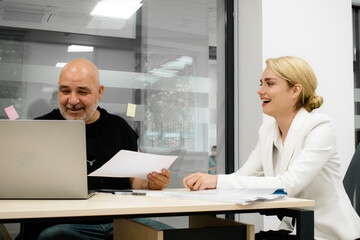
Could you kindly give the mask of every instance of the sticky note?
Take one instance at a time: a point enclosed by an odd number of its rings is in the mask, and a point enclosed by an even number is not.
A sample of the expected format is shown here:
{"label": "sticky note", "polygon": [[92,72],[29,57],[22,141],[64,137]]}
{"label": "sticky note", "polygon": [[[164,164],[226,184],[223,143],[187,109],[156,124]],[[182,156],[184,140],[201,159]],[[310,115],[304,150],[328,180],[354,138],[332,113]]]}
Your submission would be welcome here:
{"label": "sticky note", "polygon": [[133,117],[135,117],[136,105],[134,104],[128,103],[127,109],[126,116]]}
{"label": "sticky note", "polygon": [[4,109],[7,115],[10,120],[14,120],[18,118],[19,118],[19,116],[16,111],[13,105],[10,106]]}

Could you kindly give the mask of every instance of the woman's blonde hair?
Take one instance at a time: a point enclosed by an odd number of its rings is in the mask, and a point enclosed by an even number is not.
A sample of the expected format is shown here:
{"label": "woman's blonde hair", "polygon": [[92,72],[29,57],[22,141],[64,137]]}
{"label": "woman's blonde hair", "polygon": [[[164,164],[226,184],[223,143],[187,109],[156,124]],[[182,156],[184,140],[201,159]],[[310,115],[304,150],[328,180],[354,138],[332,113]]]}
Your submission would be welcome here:
{"label": "woman's blonde hair", "polygon": [[291,56],[283,56],[285,57],[274,58],[270,58],[266,60],[267,67],[268,67],[278,76],[288,82],[289,86],[294,86],[295,84],[299,84],[302,86],[302,90],[301,95],[298,102],[296,106],[296,111],[302,107],[303,107],[309,112],[321,106],[323,102],[323,98],[321,96],[317,95],[315,91],[317,87],[317,80],[315,75],[312,69],[309,64],[302,59],[297,57]]}

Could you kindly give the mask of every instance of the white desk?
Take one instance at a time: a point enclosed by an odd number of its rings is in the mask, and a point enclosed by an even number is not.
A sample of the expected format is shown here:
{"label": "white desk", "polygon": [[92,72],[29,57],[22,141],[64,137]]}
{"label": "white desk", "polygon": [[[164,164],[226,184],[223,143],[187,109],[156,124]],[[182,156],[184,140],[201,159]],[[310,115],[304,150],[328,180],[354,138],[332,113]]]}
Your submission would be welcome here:
{"label": "white desk", "polygon": [[309,239],[313,238],[314,221],[313,210],[304,210],[304,208],[312,208],[315,204],[313,200],[296,199],[287,197],[281,200],[256,203],[248,205],[242,205],[230,203],[190,200],[167,197],[122,195],[104,194],[99,193],[86,200],[0,200],[0,222],[19,222],[35,220],[48,220],[52,218],[61,219],[76,219],[83,218],[88,220],[101,218],[108,219],[140,217],[167,216],[183,216],[195,214],[215,214],[238,213],[259,212],[266,215],[273,215],[279,213],[295,217],[297,218],[297,225],[298,239]]}

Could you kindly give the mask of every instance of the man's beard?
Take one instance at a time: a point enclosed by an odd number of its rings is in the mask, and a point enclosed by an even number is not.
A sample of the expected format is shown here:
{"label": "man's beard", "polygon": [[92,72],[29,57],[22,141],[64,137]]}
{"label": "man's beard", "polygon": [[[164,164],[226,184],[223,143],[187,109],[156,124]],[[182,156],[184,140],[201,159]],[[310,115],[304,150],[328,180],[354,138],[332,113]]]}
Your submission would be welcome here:
{"label": "man's beard", "polygon": [[[93,115],[97,109],[98,103],[98,101],[97,100],[94,104],[87,108],[82,104],[73,105],[69,104],[68,104],[64,107],[62,107],[59,103],[59,109],[62,116],[67,120],[84,120],[85,122],[89,120]],[[84,111],[83,115],[79,118],[76,115],[75,117],[70,114],[67,113],[67,110],[77,110],[79,109],[83,109]]]}

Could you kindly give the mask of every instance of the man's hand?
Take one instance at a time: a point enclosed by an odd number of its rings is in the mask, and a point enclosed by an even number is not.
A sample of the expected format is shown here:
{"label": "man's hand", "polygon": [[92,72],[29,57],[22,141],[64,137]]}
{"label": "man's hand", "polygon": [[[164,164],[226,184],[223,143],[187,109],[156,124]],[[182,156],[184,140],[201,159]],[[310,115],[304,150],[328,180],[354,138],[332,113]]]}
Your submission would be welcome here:
{"label": "man's hand", "polygon": [[171,173],[170,171],[164,168],[161,171],[161,173],[155,172],[149,173],[147,176],[148,184],[148,188],[152,190],[160,190],[164,188],[168,185],[170,181]]}
{"label": "man's hand", "polygon": [[189,189],[193,191],[211,189],[215,189],[217,185],[217,181],[218,177],[217,175],[212,175],[204,173],[195,173],[188,176],[183,179],[183,183],[184,187]]}
{"label": "man's hand", "polygon": [[166,169],[162,169],[161,173],[155,172],[149,173],[147,176],[147,180],[146,180],[139,178],[130,178],[130,182],[132,190],[133,189],[143,189],[160,190],[166,187],[170,181],[171,173],[170,171]]}

